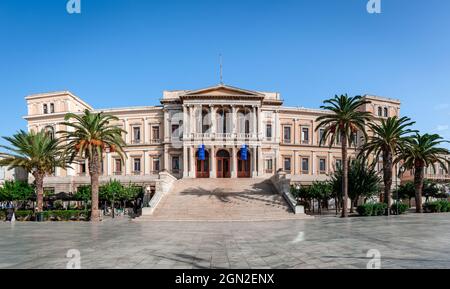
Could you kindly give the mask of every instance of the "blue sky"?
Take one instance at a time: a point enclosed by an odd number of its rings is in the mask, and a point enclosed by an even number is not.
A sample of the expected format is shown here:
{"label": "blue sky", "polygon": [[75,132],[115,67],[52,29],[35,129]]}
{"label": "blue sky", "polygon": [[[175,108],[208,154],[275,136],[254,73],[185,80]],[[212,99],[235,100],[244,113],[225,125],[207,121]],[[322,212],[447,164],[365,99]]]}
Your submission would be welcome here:
{"label": "blue sky", "polygon": [[282,1],[262,0],[163,0],[81,0],[82,11],[80,15],[68,14],[65,7],[67,0],[34,1],[28,0],[1,0],[0,5],[0,96],[2,103],[0,118],[0,135],[10,135],[27,124],[21,117],[26,114],[25,96],[34,93],[69,89],[96,108],[158,104],[164,89],[196,89],[218,83],[218,54],[223,53],[225,83],[242,88],[280,92],[288,106],[319,107],[323,99],[342,93],[353,95],[368,93],[402,99],[402,115],[411,116],[417,123],[416,127],[425,132],[438,132],[450,140],[449,120],[450,100],[450,0],[382,0],[382,14],[368,14],[366,8],[367,0],[286,0]]}

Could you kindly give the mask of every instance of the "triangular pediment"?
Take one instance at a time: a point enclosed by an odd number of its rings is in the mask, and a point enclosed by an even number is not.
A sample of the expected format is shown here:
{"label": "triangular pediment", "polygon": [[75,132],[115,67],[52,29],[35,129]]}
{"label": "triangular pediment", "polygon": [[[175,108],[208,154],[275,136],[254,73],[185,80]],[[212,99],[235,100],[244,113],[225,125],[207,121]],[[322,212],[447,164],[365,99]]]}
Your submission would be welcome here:
{"label": "triangular pediment", "polygon": [[237,96],[246,97],[244,96],[253,97],[263,97],[264,95],[258,92],[238,88],[225,85],[219,85],[211,87],[186,92],[184,96],[188,97],[193,96],[199,97],[200,96],[224,97],[229,96]]}

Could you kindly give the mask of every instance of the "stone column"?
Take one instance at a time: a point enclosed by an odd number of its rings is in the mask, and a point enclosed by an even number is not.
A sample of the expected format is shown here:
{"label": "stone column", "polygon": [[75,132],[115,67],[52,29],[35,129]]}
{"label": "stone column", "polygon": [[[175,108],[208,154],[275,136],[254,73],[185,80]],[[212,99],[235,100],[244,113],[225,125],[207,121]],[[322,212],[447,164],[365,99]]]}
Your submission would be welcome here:
{"label": "stone column", "polygon": [[125,135],[125,143],[128,144],[130,143],[131,132],[130,132],[128,120],[126,117],[124,120],[124,129],[127,133]]}
{"label": "stone column", "polygon": [[144,119],[144,126],[143,130],[144,134],[142,138],[143,143],[146,144],[150,142],[150,130],[149,126],[148,119],[146,116]]}
{"label": "stone column", "polygon": [[256,166],[257,162],[257,149],[258,148],[254,147],[252,149],[251,165],[252,173],[252,177],[256,177],[257,175],[257,170]]}
{"label": "stone column", "polygon": [[106,156],[107,162],[107,166],[106,173],[108,176],[112,176],[113,174],[113,166],[114,164],[112,160],[112,155],[111,153],[107,153]]}
{"label": "stone column", "polygon": [[257,119],[256,110],[256,106],[253,106],[252,109],[252,125],[251,138],[253,138],[253,136],[257,137]]}
{"label": "stone column", "polygon": [[279,121],[279,115],[278,111],[275,111],[274,116],[275,116],[274,125],[274,134],[273,136],[275,140],[275,142],[279,143],[282,136],[281,137],[282,132],[280,132]]}
{"label": "stone column", "polygon": [[144,151],[144,174],[146,175],[150,175],[152,170],[151,165],[151,161],[150,156],[148,151]]}
{"label": "stone column", "polygon": [[125,169],[126,176],[127,175],[131,175],[132,173],[132,169],[133,161],[130,155],[128,154],[127,158],[124,163]]}
{"label": "stone column", "polygon": [[315,152],[312,152],[311,157],[311,159],[312,175],[316,175],[317,173],[317,163],[316,156]]}
{"label": "stone column", "polygon": [[190,177],[195,178],[195,146],[190,146],[189,150],[191,151],[189,152],[190,158],[190,171],[189,173]]}
{"label": "stone column", "polygon": [[164,112],[164,142],[170,142],[171,135],[170,134],[170,128],[169,130],[170,124],[169,114],[168,110],[165,109]]}
{"label": "stone column", "polygon": [[231,177],[233,178],[237,178],[237,156],[236,158],[237,151],[235,146],[232,147],[231,165]]}
{"label": "stone column", "polygon": [[188,127],[188,110],[186,105],[183,105],[183,129],[182,127],[183,135],[183,140],[185,140],[187,138],[188,134],[187,125]]}
{"label": "stone column", "polygon": [[263,170],[264,162],[262,154],[262,149],[259,145],[257,148],[258,154],[258,176],[262,176],[264,173],[264,168]]}
{"label": "stone column", "polygon": [[164,165],[163,169],[169,172],[170,171],[169,162],[170,157],[168,149],[168,145],[166,145],[168,144],[164,145],[164,155],[163,157],[164,161]]}
{"label": "stone column", "polygon": [[216,115],[217,107],[211,105],[210,108],[211,118],[211,134],[214,135],[217,133],[217,127]]}
{"label": "stone column", "polygon": [[232,105],[232,133],[233,137],[236,137],[237,129],[237,118],[236,111],[237,109],[235,105]]}
{"label": "stone column", "polygon": [[293,175],[299,174],[299,170],[298,159],[297,160],[298,156],[298,151],[296,150],[294,150],[294,154],[292,162],[293,166]]}
{"label": "stone column", "polygon": [[261,110],[261,106],[258,106],[257,109],[258,127],[257,132],[257,136],[258,140],[262,140],[263,138],[263,119]]}
{"label": "stone column", "polygon": [[210,178],[216,178],[217,175],[216,170],[216,164],[215,147],[213,146],[211,146],[210,153],[210,158],[211,162],[210,167]]}
{"label": "stone column", "polygon": [[189,174],[188,161],[188,157],[189,157],[188,153],[188,149],[187,146],[184,145],[183,148],[183,178],[187,178]]}

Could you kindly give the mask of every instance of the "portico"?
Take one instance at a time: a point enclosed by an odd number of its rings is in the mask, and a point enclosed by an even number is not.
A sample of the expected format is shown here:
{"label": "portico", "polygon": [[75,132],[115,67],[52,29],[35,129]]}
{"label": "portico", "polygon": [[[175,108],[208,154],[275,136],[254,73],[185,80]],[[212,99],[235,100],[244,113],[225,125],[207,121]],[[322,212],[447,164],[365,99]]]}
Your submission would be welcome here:
{"label": "portico", "polygon": [[[261,116],[261,108],[264,95],[256,92],[222,86],[189,92],[180,96],[184,127],[182,140],[184,163],[183,177],[196,178],[221,178],[256,177],[263,172],[262,163],[258,162],[263,135]],[[240,158],[240,151],[244,145],[246,148],[248,157],[245,161]],[[198,151],[203,145],[205,149],[205,159],[199,159]]]}

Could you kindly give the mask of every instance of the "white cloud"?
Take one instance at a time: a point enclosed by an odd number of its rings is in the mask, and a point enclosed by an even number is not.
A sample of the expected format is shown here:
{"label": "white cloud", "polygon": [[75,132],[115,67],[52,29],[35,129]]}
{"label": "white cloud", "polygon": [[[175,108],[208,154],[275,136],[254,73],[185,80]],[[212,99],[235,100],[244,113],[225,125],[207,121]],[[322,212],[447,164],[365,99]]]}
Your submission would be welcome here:
{"label": "white cloud", "polygon": [[449,108],[450,106],[450,104],[448,103],[443,103],[435,105],[434,109],[437,110],[444,110]]}
{"label": "white cloud", "polygon": [[449,125],[438,125],[436,128],[436,129],[438,132],[447,131],[449,129]]}

